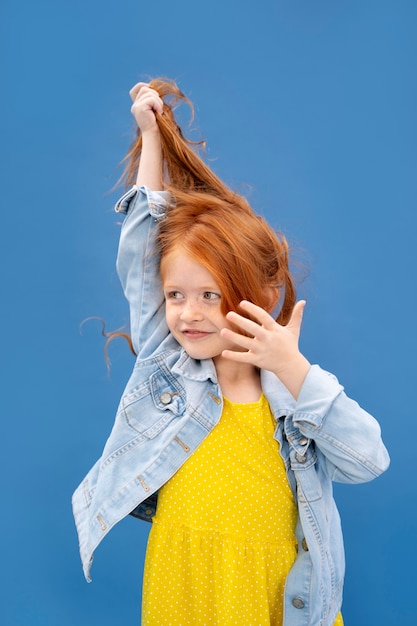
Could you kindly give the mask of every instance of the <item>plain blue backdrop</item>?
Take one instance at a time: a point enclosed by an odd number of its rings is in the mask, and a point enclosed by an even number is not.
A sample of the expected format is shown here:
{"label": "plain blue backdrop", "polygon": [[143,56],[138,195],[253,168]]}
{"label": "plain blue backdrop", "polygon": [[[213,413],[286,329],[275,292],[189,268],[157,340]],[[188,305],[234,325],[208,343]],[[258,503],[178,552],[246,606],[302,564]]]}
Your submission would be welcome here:
{"label": "plain blue backdrop", "polygon": [[390,470],[373,484],[335,487],[343,522],[347,556],[344,614],[346,626],[414,626],[417,622],[415,564],[416,521],[413,513],[417,496],[414,466],[417,431],[413,396],[415,392],[416,154],[416,101],[417,3],[412,0],[212,0],[204,4],[189,0],[166,1],[50,0],[2,0],[0,7],[2,195],[1,262],[2,435],[1,440],[1,623],[7,626],[138,626],[143,559],[148,526],[131,518],[123,520],[97,550],[91,586],[83,580],[70,504],[71,493],[101,452],[133,360],[123,341],[111,344],[112,375],[107,376],[99,324],[92,322],[79,329],[83,318],[102,315],[111,329],[127,323],[127,309],[114,269],[119,227],[112,207],[120,192],[112,189],[121,171],[115,168],[125,154],[133,133],[128,90],[136,81],[159,75],[173,77],[196,104],[195,128],[207,139],[210,164],[231,186],[246,193],[254,208],[285,233],[309,274],[299,287],[307,301],[301,347],[309,359],[336,373],[348,392],[379,419],[393,461]]}

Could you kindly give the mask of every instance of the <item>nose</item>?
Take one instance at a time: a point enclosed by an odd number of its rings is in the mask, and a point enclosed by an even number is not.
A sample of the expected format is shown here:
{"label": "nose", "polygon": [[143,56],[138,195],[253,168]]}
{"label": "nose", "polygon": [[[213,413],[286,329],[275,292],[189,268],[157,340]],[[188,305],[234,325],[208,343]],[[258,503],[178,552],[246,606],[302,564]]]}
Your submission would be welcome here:
{"label": "nose", "polygon": [[180,317],[183,322],[189,323],[203,320],[203,315],[198,305],[195,301],[187,300],[184,305],[181,311]]}

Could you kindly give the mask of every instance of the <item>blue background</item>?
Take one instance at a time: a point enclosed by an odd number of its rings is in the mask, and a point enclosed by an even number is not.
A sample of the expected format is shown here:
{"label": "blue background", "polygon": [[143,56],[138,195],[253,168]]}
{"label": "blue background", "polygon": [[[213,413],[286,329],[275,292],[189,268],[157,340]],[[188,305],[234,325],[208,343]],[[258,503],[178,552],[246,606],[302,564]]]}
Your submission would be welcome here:
{"label": "blue background", "polygon": [[196,126],[207,139],[210,164],[233,187],[246,193],[255,209],[284,231],[309,273],[299,292],[307,301],[301,347],[309,359],[336,373],[348,392],[379,418],[392,459],[391,469],[373,484],[335,487],[343,521],[347,556],[344,614],[347,626],[416,625],[415,560],[416,523],[413,514],[416,500],[415,455],[417,433],[414,404],[416,336],[415,328],[416,70],[416,3],[412,0],[228,0],[159,2],[119,1],[2,0],[0,9],[2,166],[1,287],[2,410],[1,623],[7,626],[102,626],[139,624],[140,590],[147,524],[129,518],[122,521],[97,550],[91,586],[83,580],[70,504],[71,493],[101,452],[133,360],[124,342],[113,342],[110,351],[112,369],[109,379],[102,352],[103,342],[97,321],[79,328],[84,317],[103,316],[111,329],[129,321],[114,266],[119,229],[112,207],[120,192],[112,190],[121,171],[115,168],[128,147],[133,133],[128,90],[136,81],[159,75],[173,77],[196,104]]}

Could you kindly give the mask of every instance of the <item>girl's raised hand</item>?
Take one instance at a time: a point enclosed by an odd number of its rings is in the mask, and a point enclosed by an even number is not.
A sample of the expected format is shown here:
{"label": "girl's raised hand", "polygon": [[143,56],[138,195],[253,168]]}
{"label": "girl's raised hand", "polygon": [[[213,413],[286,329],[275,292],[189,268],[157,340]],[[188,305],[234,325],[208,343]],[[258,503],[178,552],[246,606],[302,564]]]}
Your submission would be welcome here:
{"label": "girl's raised hand", "polygon": [[300,353],[298,344],[305,301],[298,301],[294,307],[290,320],[286,326],[280,325],[262,308],[248,301],[242,301],[240,307],[257,321],[250,320],[234,312],[229,312],[226,317],[234,325],[250,336],[246,336],[228,328],[221,329],[222,336],[244,350],[225,350],[221,353],[223,357],[237,362],[246,363],[274,373],[288,389],[296,399],[310,367],[310,362]]}
{"label": "girl's raised hand", "polygon": [[156,113],[163,115],[163,101],[156,90],[150,88],[147,83],[139,82],[130,90],[129,94],[133,103],[131,109],[131,111],[143,135],[148,131],[153,131],[158,130],[155,114]]}

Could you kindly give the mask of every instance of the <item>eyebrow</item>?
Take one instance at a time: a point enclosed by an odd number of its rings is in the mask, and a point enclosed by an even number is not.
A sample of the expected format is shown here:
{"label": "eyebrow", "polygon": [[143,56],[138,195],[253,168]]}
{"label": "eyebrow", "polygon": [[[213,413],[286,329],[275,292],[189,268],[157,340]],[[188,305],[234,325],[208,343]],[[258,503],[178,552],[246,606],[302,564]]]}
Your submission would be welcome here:
{"label": "eyebrow", "polygon": [[[221,292],[220,288],[213,285],[210,286],[207,285],[203,286],[199,286],[196,290],[204,292],[217,292],[221,293]],[[188,289],[188,287],[183,285],[181,286],[178,284],[173,283],[171,284],[164,284],[163,282],[163,290],[177,290],[181,291],[183,288]]]}

